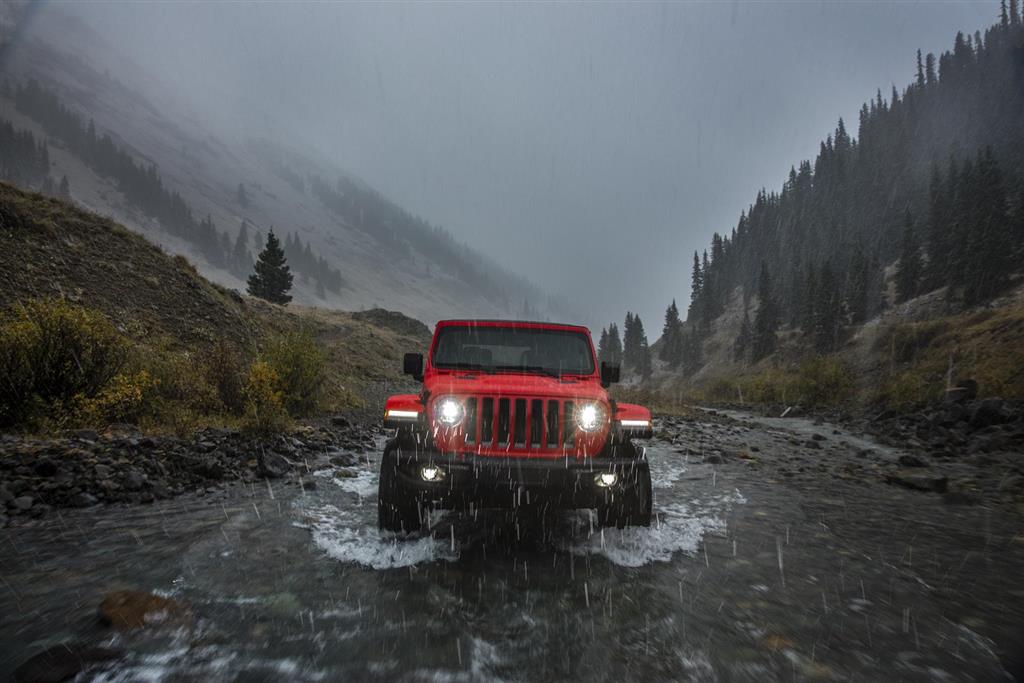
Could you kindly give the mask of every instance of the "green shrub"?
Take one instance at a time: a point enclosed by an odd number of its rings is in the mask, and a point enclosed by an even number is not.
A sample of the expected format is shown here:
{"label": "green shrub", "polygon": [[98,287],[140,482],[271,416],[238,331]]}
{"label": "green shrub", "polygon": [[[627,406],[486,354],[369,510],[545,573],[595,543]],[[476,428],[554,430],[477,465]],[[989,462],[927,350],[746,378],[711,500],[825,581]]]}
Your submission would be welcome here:
{"label": "green shrub", "polygon": [[266,362],[259,361],[252,363],[244,390],[245,404],[245,428],[253,432],[264,434],[279,432],[289,425],[289,417],[284,405],[282,392],[278,389],[280,378],[272,367]]}
{"label": "green shrub", "polygon": [[925,322],[901,324],[891,327],[887,334],[880,335],[875,345],[875,350],[889,357],[892,362],[903,363],[909,362],[920,356],[931,344],[950,329],[949,321],[943,320],[934,320]]}
{"label": "green shrub", "polygon": [[245,379],[241,358],[232,345],[225,339],[221,338],[211,350],[205,361],[205,376],[208,383],[212,386],[225,409],[232,414],[241,415],[245,409],[244,384]]}
{"label": "green shrub", "polygon": [[103,314],[70,303],[62,299],[33,299],[11,307],[0,327],[0,425],[29,424],[42,417],[54,417],[60,419],[70,411],[74,403],[94,398],[125,365],[129,344]]}
{"label": "green shrub", "polygon": [[155,381],[157,398],[156,414],[162,413],[172,410],[186,409],[199,414],[213,414],[220,411],[221,404],[214,387],[210,385],[205,376],[203,364],[194,354],[187,352],[139,347],[133,357],[132,366],[150,373]]}
{"label": "green shrub", "polygon": [[821,356],[803,362],[793,381],[797,401],[806,406],[825,406],[841,404],[853,396],[856,388],[853,375],[847,366],[835,356]]}
{"label": "green shrub", "polygon": [[281,400],[288,413],[294,416],[302,416],[310,414],[317,408],[321,399],[325,377],[325,358],[312,336],[304,332],[290,332],[271,338],[260,355],[260,359],[272,370],[277,378],[275,388],[281,395]]}

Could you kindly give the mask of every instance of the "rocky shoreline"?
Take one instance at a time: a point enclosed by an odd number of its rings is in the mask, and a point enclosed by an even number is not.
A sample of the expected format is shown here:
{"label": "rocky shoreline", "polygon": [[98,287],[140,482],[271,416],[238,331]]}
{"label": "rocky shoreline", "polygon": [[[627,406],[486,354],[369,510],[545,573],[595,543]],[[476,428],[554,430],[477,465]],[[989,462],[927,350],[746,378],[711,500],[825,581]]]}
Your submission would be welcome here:
{"label": "rocky shoreline", "polygon": [[938,458],[955,458],[999,451],[1015,451],[1024,453],[1024,402],[1006,400],[996,397],[977,399],[952,390],[945,401],[916,410],[907,411],[860,409],[806,410],[800,406],[773,405],[755,406],[748,404],[713,404],[712,408],[757,412],[766,417],[804,417],[837,424],[871,436],[880,442],[893,447],[928,451]]}
{"label": "rocky shoreline", "polygon": [[[915,412],[895,413],[844,412],[825,414],[765,406],[759,411],[739,406],[709,408],[695,423],[692,418],[662,418],[662,430],[654,437],[688,447],[684,451],[713,464],[734,460],[773,471],[783,481],[818,486],[829,478],[851,480],[864,485],[880,484],[940,495],[944,503],[956,505],[1013,505],[1024,515],[1024,405],[999,399],[949,400]],[[743,414],[760,416],[754,419],[732,419]],[[715,431],[715,438],[708,437],[708,430]]]}
{"label": "rocky shoreline", "polygon": [[145,435],[132,425],[113,425],[104,431],[78,430],[50,438],[10,435],[0,435],[0,528],[17,519],[40,517],[55,509],[88,507],[100,504],[145,504],[189,492],[210,493],[229,482],[253,482],[264,479],[299,479],[304,485],[315,486],[314,481],[304,479],[316,462],[342,468],[356,465],[369,449],[373,449],[382,430],[381,426],[355,422],[339,415],[326,424],[301,426],[285,434],[261,438],[235,430],[208,428],[196,432],[191,438]]}

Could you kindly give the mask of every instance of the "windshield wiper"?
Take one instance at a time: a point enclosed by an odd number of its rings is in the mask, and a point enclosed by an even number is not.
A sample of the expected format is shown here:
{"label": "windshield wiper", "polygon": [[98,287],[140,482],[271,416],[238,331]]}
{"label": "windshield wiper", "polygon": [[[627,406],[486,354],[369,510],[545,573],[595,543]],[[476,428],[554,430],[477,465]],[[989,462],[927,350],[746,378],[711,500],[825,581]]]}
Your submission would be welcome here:
{"label": "windshield wiper", "polygon": [[496,366],[494,370],[501,371],[514,371],[528,373],[537,373],[552,377],[560,380],[563,374],[561,371],[540,366]]}
{"label": "windshield wiper", "polygon": [[493,368],[474,363],[462,362],[456,362],[452,363],[445,363],[436,365],[437,369],[454,370],[466,370],[477,371],[487,373],[491,373],[495,370]]}

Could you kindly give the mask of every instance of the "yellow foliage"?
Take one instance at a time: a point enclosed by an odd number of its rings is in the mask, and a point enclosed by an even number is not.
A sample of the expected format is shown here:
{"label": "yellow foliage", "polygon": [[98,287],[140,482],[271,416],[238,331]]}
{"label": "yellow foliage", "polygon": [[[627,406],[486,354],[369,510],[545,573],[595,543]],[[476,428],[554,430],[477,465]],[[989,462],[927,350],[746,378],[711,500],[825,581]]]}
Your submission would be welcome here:
{"label": "yellow foliage", "polygon": [[81,422],[98,425],[114,422],[138,422],[139,419],[152,413],[158,383],[147,371],[143,370],[132,375],[118,374],[93,398],[78,398],[78,417]]}
{"label": "yellow foliage", "polygon": [[280,431],[289,424],[289,416],[284,406],[283,395],[278,388],[281,380],[276,371],[266,362],[258,361],[253,363],[250,369],[244,392],[245,398],[245,427],[251,431],[265,433]]}

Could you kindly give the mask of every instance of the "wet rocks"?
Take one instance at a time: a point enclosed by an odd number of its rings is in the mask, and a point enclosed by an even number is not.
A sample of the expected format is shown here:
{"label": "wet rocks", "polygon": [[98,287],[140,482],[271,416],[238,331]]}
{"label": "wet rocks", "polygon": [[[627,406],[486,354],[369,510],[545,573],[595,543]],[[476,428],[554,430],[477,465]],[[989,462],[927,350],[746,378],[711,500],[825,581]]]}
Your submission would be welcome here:
{"label": "wet rocks", "polygon": [[99,617],[102,623],[122,631],[127,631],[153,625],[171,622],[180,624],[190,621],[191,613],[183,604],[168,598],[141,591],[125,590],[108,594],[101,603],[99,609]]}
{"label": "wet rocks", "polygon": [[991,398],[977,402],[972,409],[970,416],[970,424],[975,430],[995,425],[1001,425],[1014,419],[1013,409],[1004,401],[998,398]]}
{"label": "wet rocks", "polygon": [[920,411],[901,414],[886,412],[857,423],[863,430],[888,444],[903,448],[922,448],[954,457],[959,453],[971,454],[980,452],[1011,451],[1020,452],[1024,446],[1024,403],[1008,401],[998,398],[973,399],[971,387],[960,387],[963,391],[941,403]]}
{"label": "wet rocks", "polygon": [[16,510],[21,511],[27,511],[32,507],[34,500],[31,496],[19,496],[12,501],[11,507]]}
{"label": "wet rocks", "polygon": [[70,642],[60,644],[35,655],[16,668],[13,672],[11,678],[15,683],[54,683],[70,680],[86,670],[91,665],[110,661],[120,658],[123,653],[116,649],[105,647],[98,647],[82,643]]}
{"label": "wet rocks", "polygon": [[260,475],[269,478],[280,478],[286,475],[292,466],[292,462],[279,453],[269,452],[271,453],[261,453],[258,459],[258,471]]}
{"label": "wet rocks", "polygon": [[70,432],[51,439],[0,434],[0,510],[11,519],[45,514],[50,508],[85,507],[106,503],[149,503],[191,491],[203,492],[226,481],[256,481],[263,478],[296,477],[315,466],[348,467],[359,463],[360,453],[375,448],[380,428],[348,422],[348,426],[304,426],[289,434],[263,439],[235,430],[203,429],[188,438],[142,435],[131,425],[113,425],[101,434],[91,430]]}
{"label": "wet rocks", "polygon": [[907,453],[909,454],[901,454],[898,459],[899,464],[904,467],[927,467],[928,463],[924,460],[916,455]]}
{"label": "wet rocks", "polygon": [[948,477],[914,470],[901,470],[886,475],[886,481],[891,484],[914,490],[920,491],[942,493],[947,490]]}

